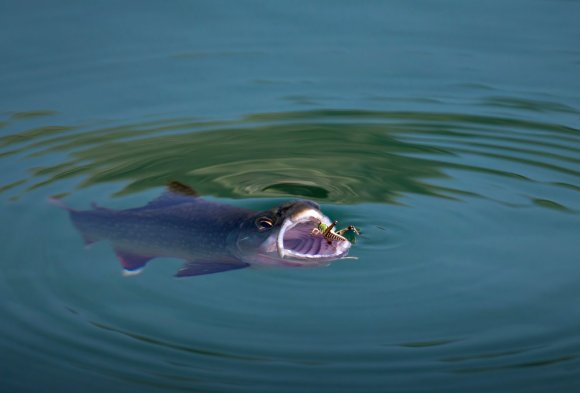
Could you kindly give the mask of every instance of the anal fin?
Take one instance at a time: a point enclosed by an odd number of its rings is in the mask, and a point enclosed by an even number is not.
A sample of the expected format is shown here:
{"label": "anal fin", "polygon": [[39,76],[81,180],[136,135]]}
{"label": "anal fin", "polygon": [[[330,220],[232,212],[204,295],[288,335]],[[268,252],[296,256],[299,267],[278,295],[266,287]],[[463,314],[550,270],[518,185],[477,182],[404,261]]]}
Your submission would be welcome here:
{"label": "anal fin", "polygon": [[115,252],[119,260],[125,271],[125,275],[130,275],[138,273],[140,269],[144,267],[148,261],[154,258],[150,256],[145,256],[134,253],[119,249],[115,249]]}
{"label": "anal fin", "polygon": [[176,272],[175,277],[185,277],[202,275],[215,273],[222,272],[244,268],[250,265],[242,262],[230,263],[224,263],[209,261],[192,261],[186,263]]}
{"label": "anal fin", "polygon": [[81,237],[82,237],[85,248],[89,248],[92,244],[98,241],[98,239],[91,237],[91,236],[81,232]]}

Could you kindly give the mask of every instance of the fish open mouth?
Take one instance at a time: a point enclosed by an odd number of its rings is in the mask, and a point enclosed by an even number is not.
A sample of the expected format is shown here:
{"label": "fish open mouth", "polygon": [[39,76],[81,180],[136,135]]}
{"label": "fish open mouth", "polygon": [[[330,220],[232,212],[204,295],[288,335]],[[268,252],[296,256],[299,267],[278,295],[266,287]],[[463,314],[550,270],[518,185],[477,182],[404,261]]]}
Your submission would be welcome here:
{"label": "fish open mouth", "polygon": [[317,227],[321,222],[327,225],[331,223],[329,219],[315,210],[308,210],[303,212],[297,217],[290,218],[286,219],[279,232],[277,238],[277,250],[280,258],[295,260],[300,260],[321,261],[338,259],[347,255],[351,244],[347,241],[334,240],[330,242],[322,235],[313,235],[312,230]]}

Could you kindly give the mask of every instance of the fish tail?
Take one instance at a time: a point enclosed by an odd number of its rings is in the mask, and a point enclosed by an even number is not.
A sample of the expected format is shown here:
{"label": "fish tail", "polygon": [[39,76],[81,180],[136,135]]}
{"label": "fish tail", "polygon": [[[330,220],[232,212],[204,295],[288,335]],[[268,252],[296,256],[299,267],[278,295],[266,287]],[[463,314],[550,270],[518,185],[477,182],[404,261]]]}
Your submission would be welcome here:
{"label": "fish tail", "polygon": [[94,243],[99,240],[93,236],[89,235],[82,224],[82,221],[79,216],[83,212],[81,212],[66,205],[61,199],[51,197],[47,200],[52,204],[68,212],[71,220],[75,227],[78,231],[83,239],[85,245],[88,246]]}
{"label": "fish tail", "polygon": [[50,203],[58,207],[70,212],[74,210],[73,209],[69,207],[60,199],[52,197],[49,197],[48,199],[49,203]]}

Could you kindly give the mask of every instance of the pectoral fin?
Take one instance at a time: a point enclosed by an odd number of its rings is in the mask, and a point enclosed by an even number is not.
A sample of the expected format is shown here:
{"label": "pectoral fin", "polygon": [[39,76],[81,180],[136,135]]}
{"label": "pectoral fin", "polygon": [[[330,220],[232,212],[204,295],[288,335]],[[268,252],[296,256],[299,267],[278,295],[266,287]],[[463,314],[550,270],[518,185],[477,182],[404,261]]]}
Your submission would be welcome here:
{"label": "pectoral fin", "polygon": [[215,273],[244,268],[250,265],[242,262],[230,263],[222,263],[210,261],[192,261],[185,264],[176,272],[175,277],[185,277],[202,275]]}

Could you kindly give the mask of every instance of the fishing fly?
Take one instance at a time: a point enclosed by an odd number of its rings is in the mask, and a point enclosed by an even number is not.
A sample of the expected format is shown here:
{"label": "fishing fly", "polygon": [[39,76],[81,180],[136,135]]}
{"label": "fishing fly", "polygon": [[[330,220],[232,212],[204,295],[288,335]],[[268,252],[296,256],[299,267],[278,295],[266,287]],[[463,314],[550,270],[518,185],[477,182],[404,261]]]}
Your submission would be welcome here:
{"label": "fishing fly", "polygon": [[345,228],[335,232],[334,228],[339,221],[334,220],[332,224],[328,225],[321,222],[319,222],[318,226],[311,231],[312,235],[321,235],[327,240],[328,244],[332,244],[332,241],[348,241],[352,243],[356,241],[356,236],[360,236],[360,232],[355,226],[351,225]]}

